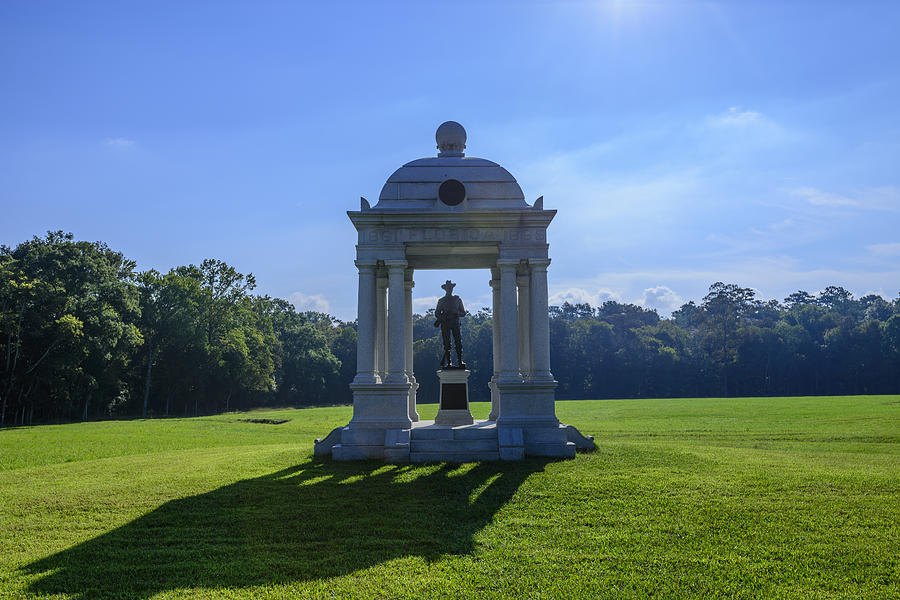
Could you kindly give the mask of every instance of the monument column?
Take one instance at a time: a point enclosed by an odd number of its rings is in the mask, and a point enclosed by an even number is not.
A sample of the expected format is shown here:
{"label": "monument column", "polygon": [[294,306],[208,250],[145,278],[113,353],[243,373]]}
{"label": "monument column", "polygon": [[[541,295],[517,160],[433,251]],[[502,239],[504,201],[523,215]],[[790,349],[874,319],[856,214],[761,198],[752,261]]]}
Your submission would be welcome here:
{"label": "monument column", "polygon": [[501,296],[500,273],[498,268],[491,269],[492,277],[489,283],[492,289],[492,318],[493,374],[489,385],[491,392],[491,410],[488,419],[495,422],[499,415],[499,391],[496,384],[501,372]]}
{"label": "monument column", "polygon": [[386,334],[387,323],[386,318],[386,298],[388,282],[387,278],[379,273],[376,278],[375,331],[374,345],[376,358],[375,367],[379,378],[382,382],[385,380],[387,371]]}
{"label": "monument column", "polygon": [[553,376],[550,370],[550,343],[547,269],[550,263],[550,259],[531,259],[529,263],[531,274],[531,324],[532,346],[532,381],[553,381]]}
{"label": "monument column", "polygon": [[376,294],[375,273],[375,263],[355,262],[359,272],[358,295],[358,335],[357,358],[357,373],[354,379],[354,383],[377,383],[374,351]]}
{"label": "monument column", "polygon": [[519,260],[498,260],[498,267],[500,271],[500,292],[501,362],[501,371],[498,382],[521,382],[522,378],[518,366],[518,322],[517,299],[516,270]]}
{"label": "monument column", "polygon": [[527,270],[525,273],[517,275],[516,281],[518,292],[518,324],[519,334],[518,355],[519,369],[524,379],[529,379],[531,372],[531,337],[529,332],[531,328],[530,299],[530,275]]}
{"label": "monument column", "polygon": [[388,268],[388,287],[389,291],[388,300],[387,370],[386,383],[408,383],[405,364],[406,344],[406,320],[404,278],[407,262],[403,260],[389,260],[385,262]]}
{"label": "monument column", "polygon": [[409,415],[411,421],[419,421],[419,416],[416,407],[416,391],[418,387],[413,370],[414,347],[413,328],[412,290],[415,284],[412,278],[413,270],[410,269],[405,272],[409,278],[404,281],[405,325],[405,352],[406,374],[411,385],[409,393]]}

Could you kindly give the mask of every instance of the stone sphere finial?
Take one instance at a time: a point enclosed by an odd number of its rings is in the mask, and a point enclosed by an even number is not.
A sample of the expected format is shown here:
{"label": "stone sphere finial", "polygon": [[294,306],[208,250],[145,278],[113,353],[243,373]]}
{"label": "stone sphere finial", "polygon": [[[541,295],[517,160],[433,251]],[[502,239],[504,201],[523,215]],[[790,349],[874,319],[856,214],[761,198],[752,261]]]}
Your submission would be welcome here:
{"label": "stone sphere finial", "polygon": [[435,137],[439,151],[438,157],[460,157],[464,156],[465,144],[467,137],[466,132],[462,125],[454,121],[446,121],[439,126],[436,132]]}

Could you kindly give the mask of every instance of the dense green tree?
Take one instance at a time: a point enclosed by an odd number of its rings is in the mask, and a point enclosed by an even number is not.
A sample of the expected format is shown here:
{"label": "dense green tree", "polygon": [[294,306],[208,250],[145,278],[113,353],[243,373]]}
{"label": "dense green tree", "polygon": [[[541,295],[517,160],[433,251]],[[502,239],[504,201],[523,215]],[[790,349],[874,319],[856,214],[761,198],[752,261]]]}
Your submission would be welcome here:
{"label": "dense green tree", "polygon": [[72,235],[58,231],[20,244],[15,249],[1,248],[3,283],[0,287],[5,361],[3,381],[4,399],[15,400],[16,406],[31,422],[35,408],[42,408],[46,416],[75,416],[76,403],[81,407],[80,415],[84,420],[94,412],[123,402],[127,392],[122,378],[134,351],[143,342],[135,323],[139,315],[138,297],[133,280],[134,263],[101,243],[75,242]]}
{"label": "dense green tree", "polygon": [[791,294],[783,301],[788,308],[793,309],[799,306],[816,303],[816,298],[805,291],[801,290]]}
{"label": "dense green tree", "polygon": [[343,339],[333,326],[333,319],[320,313],[298,313],[288,302],[278,299],[266,299],[280,348],[280,364],[275,377],[278,404],[293,406],[329,403],[329,391],[339,387],[341,363],[334,355],[328,342],[330,338]]}
{"label": "dense green tree", "polygon": [[744,316],[756,306],[755,293],[751,288],[743,288],[737,285],[716,282],[710,288],[702,303],[704,334],[703,343],[719,368],[722,396],[729,396],[728,374],[737,358],[738,329],[742,326]]}

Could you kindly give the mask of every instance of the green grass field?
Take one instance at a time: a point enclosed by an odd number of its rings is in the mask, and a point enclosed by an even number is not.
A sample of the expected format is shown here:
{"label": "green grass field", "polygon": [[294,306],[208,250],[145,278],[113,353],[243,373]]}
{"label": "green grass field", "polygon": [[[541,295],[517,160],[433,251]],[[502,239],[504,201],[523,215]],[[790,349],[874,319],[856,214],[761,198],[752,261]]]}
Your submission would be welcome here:
{"label": "green grass field", "polygon": [[[900,396],[592,401],[557,403],[558,417],[595,436],[598,450],[569,461],[410,466],[312,461],[312,440],[350,419],[349,407],[254,412],[205,418],[103,422],[0,430],[0,598],[296,598],[300,597],[709,598],[900,598]],[[290,419],[279,425],[240,422],[244,418]],[[419,414],[432,419],[437,407],[422,406]],[[475,417],[485,418],[489,407],[475,404]]]}

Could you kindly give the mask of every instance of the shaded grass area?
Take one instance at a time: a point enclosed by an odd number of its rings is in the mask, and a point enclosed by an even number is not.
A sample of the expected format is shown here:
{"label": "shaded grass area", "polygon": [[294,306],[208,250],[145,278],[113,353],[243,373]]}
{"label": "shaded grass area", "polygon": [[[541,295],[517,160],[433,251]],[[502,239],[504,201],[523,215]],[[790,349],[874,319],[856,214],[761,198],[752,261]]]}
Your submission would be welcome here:
{"label": "shaded grass area", "polygon": [[[312,461],[310,441],[349,419],[349,408],[265,411],[198,419],[113,422],[0,431],[5,472],[0,477],[0,597],[84,598],[435,597],[696,598],[900,598],[900,397],[867,397],[586,401],[557,403],[560,418],[597,437],[598,451],[569,461],[417,466]],[[246,419],[290,420],[279,425],[239,422]],[[418,407],[423,418],[433,417],[435,406]],[[489,407],[477,404],[473,411],[483,418]]]}

